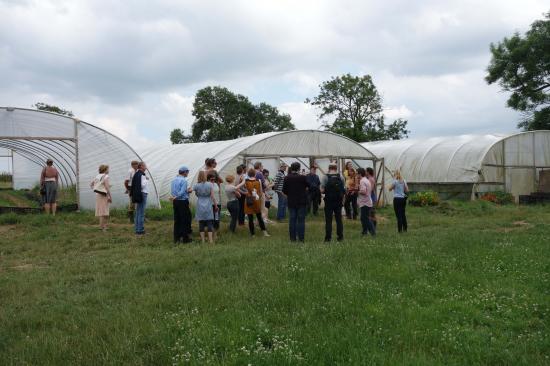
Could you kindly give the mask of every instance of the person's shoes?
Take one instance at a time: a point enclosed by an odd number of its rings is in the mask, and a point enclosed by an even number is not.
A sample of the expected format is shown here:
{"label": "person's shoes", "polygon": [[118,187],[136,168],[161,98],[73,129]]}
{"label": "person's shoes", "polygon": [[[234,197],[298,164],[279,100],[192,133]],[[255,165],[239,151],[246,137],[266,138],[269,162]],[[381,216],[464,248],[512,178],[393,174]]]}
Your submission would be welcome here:
{"label": "person's shoes", "polygon": [[326,243],[330,243],[331,242],[331,238],[325,238],[324,241]]}
{"label": "person's shoes", "polygon": [[263,231],[263,236],[266,237],[270,237],[271,236],[267,231]]}
{"label": "person's shoes", "polygon": [[342,237],[338,238],[337,239],[338,242],[341,242],[345,239]]}

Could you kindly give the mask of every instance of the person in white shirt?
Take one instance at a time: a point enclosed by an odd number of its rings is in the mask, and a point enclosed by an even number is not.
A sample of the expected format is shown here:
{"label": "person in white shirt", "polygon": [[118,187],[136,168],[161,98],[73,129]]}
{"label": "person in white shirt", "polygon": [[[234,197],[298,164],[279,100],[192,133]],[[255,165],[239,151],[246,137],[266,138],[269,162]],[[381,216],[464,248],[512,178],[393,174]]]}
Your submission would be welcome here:
{"label": "person in white shirt", "polygon": [[127,214],[129,219],[131,223],[134,223],[134,217],[135,205],[132,201],[131,195],[130,194],[132,182],[133,177],[138,167],[139,162],[135,160],[131,162],[131,167],[128,171],[126,178],[124,181],[124,186],[126,190],[126,194],[130,195],[129,196],[129,201]]}

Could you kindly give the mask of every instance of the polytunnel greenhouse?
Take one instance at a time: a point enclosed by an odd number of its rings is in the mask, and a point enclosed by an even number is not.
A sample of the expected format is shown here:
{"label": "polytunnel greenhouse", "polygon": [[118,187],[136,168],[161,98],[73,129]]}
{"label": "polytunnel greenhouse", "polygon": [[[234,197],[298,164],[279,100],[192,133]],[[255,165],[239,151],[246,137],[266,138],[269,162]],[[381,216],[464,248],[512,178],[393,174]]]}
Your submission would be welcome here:
{"label": "polytunnel greenhouse", "polygon": [[[370,166],[379,171],[384,171],[381,161],[367,149],[354,141],[347,138],[333,133],[315,130],[300,130],[296,131],[272,132],[232,140],[201,143],[175,144],[164,144],[147,148],[141,154],[147,163],[149,169],[157,184],[161,199],[168,199],[170,195],[170,186],[172,179],[178,174],[178,170],[183,164],[190,169],[190,181],[192,185],[196,181],[198,172],[204,167],[205,159],[214,157],[218,163],[217,170],[223,178],[229,174],[235,175],[236,167],[241,164],[252,166],[257,161],[261,161],[264,167],[270,171],[271,178],[275,176],[281,162],[290,163],[296,161],[307,171],[313,162],[319,167],[318,173],[321,177],[328,169],[329,161],[336,161],[341,169],[345,161],[351,160],[362,166]],[[384,174],[380,174],[379,181],[383,182]]]}
{"label": "polytunnel greenhouse", "polygon": [[[0,109],[0,147],[6,156],[10,157],[14,189],[31,189],[39,183],[40,174],[48,158],[53,159],[54,165],[58,170],[61,189],[75,190],[78,207],[92,210],[95,206],[95,195],[89,185],[91,181],[98,173],[99,164],[107,164],[110,168],[111,190],[114,207],[123,207],[129,203],[123,184],[132,160],[141,160],[136,152],[122,140],[106,131],[91,124],[70,117],[48,112],[26,109],[4,107]],[[159,201],[153,176],[150,188],[150,205],[159,206]]]}
{"label": "polytunnel greenhouse", "polygon": [[550,160],[550,131],[533,131],[508,135],[491,134],[485,135],[468,135],[419,139],[409,139],[390,141],[370,142],[361,144],[377,156],[384,159],[385,167],[393,172],[398,168],[409,185],[410,191],[438,191],[443,198],[452,198],[473,199],[481,193],[491,191],[503,191],[513,194],[517,202],[520,195],[529,195],[534,192],[550,192]]}

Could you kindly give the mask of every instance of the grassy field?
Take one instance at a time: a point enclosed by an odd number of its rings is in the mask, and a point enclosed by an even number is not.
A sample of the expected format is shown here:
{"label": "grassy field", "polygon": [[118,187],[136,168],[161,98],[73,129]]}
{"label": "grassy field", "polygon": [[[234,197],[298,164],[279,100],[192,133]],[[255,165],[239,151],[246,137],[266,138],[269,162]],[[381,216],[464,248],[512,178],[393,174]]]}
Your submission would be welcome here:
{"label": "grassy field", "polygon": [[288,364],[329,365],[339,364],[410,365],[550,365],[550,207],[497,207],[485,202],[447,204],[438,208],[409,208],[410,232],[397,235],[392,211],[382,210],[378,238],[360,238],[358,222],[345,222],[345,243],[322,244],[324,226],[320,219],[308,219],[305,245],[292,245],[287,239],[287,224],[270,225],[271,238],[249,238],[243,227],[236,235],[227,234],[225,223],[217,245],[194,244],[174,247],[171,241],[170,209],[150,213],[146,237],[136,239],[122,212],[115,212],[111,229],[106,233],[99,232],[91,213],[62,214],[56,217],[0,215],[0,364],[67,365],[125,364],[130,365],[209,364],[280,365]]}

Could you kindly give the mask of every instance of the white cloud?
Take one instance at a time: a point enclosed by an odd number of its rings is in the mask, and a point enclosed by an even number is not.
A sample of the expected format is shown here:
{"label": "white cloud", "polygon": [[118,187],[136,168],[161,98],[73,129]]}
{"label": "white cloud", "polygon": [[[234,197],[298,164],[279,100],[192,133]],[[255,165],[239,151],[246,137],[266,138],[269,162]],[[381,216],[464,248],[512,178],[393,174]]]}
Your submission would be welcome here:
{"label": "white cloud", "polygon": [[461,0],[412,2],[403,0],[388,1],[270,0],[263,1],[239,0],[228,2],[211,1],[137,0],[131,3],[102,0],[62,1],[0,1],[0,104],[27,107],[41,100],[72,110],[82,119],[109,129],[133,145],[167,142],[170,130],[177,127],[189,131],[193,120],[191,113],[195,90],[208,85],[222,85],[250,97],[255,103],[265,101],[290,114],[297,128],[319,128],[316,111],[302,101],[317,94],[319,84],[334,75],[370,73],[383,96],[388,118],[407,118],[412,136],[514,130],[519,115],[505,107],[506,95],[482,81],[489,58],[489,43],[498,41],[517,30],[523,31],[548,8],[547,2],[540,0],[485,1]]}

